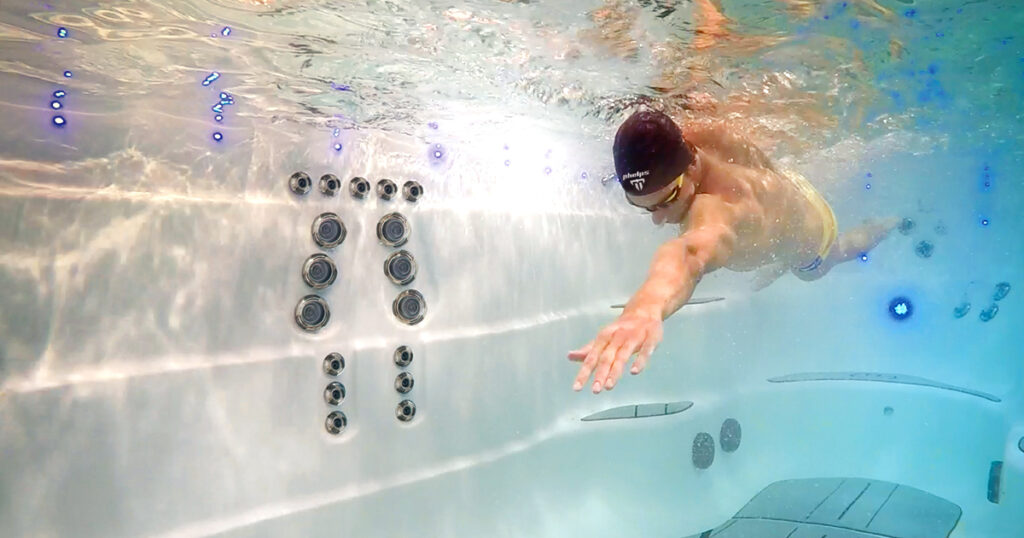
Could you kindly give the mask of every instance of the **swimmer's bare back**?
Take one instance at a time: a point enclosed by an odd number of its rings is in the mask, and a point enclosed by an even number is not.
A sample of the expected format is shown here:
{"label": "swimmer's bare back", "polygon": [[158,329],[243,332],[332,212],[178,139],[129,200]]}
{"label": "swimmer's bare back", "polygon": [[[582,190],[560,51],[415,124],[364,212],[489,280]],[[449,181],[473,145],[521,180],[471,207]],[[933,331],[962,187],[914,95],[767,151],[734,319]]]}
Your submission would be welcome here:
{"label": "swimmer's bare back", "polygon": [[[734,230],[736,241],[732,253],[725,267],[737,271],[750,271],[769,264],[789,264],[794,267],[813,257],[819,247],[825,223],[817,209],[789,178],[777,171],[765,154],[741,135],[731,130],[723,122],[700,126],[692,126],[684,130],[684,136],[695,145],[705,159],[707,172],[697,193],[718,197],[735,209],[736,215]],[[688,219],[683,224],[684,230],[693,225]]]}

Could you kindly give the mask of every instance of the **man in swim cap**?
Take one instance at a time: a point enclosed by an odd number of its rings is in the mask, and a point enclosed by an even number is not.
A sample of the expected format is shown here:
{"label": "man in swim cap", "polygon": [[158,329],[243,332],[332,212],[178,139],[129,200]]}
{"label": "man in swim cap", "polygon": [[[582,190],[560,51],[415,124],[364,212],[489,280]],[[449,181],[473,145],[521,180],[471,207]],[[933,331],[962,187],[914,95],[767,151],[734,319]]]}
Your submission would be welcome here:
{"label": "man in swim cap", "polygon": [[836,219],[826,200],[798,173],[778,171],[762,151],[721,123],[688,126],[685,132],[665,113],[644,109],[628,118],[620,127],[615,137],[613,150],[616,172],[628,203],[649,212],[654,224],[680,224],[681,234],[658,247],[647,279],[626,305],[618,319],[601,330],[592,342],[568,354],[571,360],[583,362],[573,388],[579,391],[593,374],[592,392],[613,389],[628,361],[635,353],[631,374],[641,372],[662,337],[662,321],[686,304],[702,276],[721,267],[741,272],[768,267],[768,284],[788,270],[808,282],[823,277],[834,265],[857,258],[877,245],[901,220],[896,218],[871,222],[838,237]]}

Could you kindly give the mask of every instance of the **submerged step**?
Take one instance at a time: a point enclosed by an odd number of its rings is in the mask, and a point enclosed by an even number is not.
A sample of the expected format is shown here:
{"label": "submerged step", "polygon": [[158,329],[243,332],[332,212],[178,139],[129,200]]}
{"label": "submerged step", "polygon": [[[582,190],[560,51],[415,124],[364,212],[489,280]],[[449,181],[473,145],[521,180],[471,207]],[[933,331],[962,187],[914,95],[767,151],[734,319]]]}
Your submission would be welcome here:
{"label": "submerged step", "polygon": [[585,421],[594,421],[620,419],[629,419],[662,416],[676,414],[684,411],[693,406],[693,402],[689,401],[679,401],[677,402],[655,403],[634,404],[616,407],[600,411],[584,417],[580,420]]}
{"label": "submerged step", "polygon": [[893,374],[874,372],[808,372],[768,378],[768,381],[774,383],[818,381],[867,381],[922,386],[958,392],[978,397],[997,403],[1002,402],[999,397],[983,392],[918,377],[899,374]]}
{"label": "submerged step", "polygon": [[816,478],[775,482],[761,491],[730,520],[721,526],[687,538],[948,538],[963,513],[959,506],[947,500],[908,486],[882,481],[859,478]]}

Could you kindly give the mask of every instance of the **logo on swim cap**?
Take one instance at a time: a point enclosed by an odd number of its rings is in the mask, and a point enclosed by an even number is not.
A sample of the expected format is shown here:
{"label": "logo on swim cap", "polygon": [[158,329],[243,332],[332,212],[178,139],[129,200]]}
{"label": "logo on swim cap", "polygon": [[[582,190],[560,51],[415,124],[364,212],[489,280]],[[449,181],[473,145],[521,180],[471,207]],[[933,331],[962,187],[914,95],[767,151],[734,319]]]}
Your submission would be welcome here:
{"label": "logo on swim cap", "polygon": [[626,174],[622,177],[622,181],[627,181],[630,183],[634,190],[638,191],[642,190],[646,181],[646,177],[650,175],[650,170],[644,170]]}

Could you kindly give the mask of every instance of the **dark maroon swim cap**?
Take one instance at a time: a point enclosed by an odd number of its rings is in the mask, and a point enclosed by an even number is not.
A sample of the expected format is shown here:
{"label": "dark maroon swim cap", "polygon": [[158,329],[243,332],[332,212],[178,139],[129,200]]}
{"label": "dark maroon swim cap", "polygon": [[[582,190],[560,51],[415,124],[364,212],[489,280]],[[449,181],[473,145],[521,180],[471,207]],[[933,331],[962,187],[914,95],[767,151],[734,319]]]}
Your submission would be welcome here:
{"label": "dark maroon swim cap", "polygon": [[661,112],[652,110],[643,110],[633,114],[620,126],[615,137],[613,151],[616,173],[621,185],[626,192],[632,195],[644,195],[658,190],[669,184],[688,168],[693,161],[694,157],[679,128],[669,116]]}

